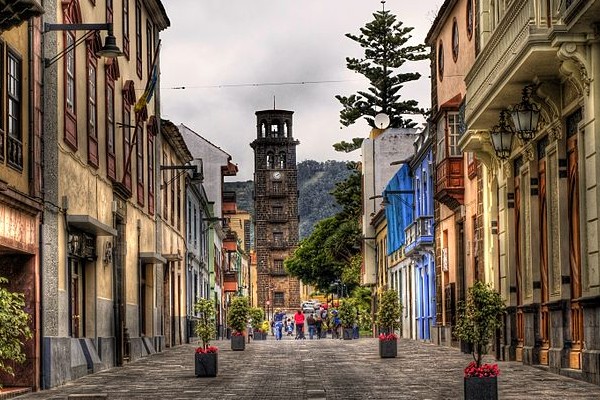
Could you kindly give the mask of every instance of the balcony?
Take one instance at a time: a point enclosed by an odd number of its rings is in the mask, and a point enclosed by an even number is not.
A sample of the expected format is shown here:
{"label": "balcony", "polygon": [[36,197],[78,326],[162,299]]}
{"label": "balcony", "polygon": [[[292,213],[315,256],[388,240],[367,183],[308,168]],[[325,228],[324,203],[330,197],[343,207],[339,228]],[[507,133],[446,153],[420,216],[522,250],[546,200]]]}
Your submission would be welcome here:
{"label": "balcony", "polygon": [[289,217],[286,213],[280,212],[276,213],[274,213],[270,214],[268,218],[268,222],[275,223],[284,223],[288,221]]}
{"label": "balcony", "polygon": [[420,216],[411,224],[405,229],[405,234],[406,238],[404,250],[404,254],[408,256],[417,252],[426,250],[430,250],[434,242],[434,223],[433,216]]}
{"label": "balcony", "polygon": [[237,212],[236,192],[223,191],[222,198],[223,201],[222,206],[222,210],[223,214],[236,214]]}
{"label": "balcony", "polygon": [[24,22],[33,17],[39,16],[44,13],[44,10],[37,0],[0,0],[0,31],[10,30],[12,28],[20,25]]}
{"label": "balcony", "polygon": [[441,203],[445,205],[452,210],[457,208],[464,203],[464,174],[463,157],[450,157],[442,159],[436,168],[436,185],[434,198]]}
{"label": "balcony", "polygon": [[286,188],[282,185],[275,185],[268,187],[267,194],[268,197],[275,198],[280,198],[287,197],[287,193]]}
{"label": "balcony", "polygon": [[283,240],[272,240],[267,243],[267,244],[270,249],[287,249],[291,244],[290,242]]}
{"label": "balcony", "polygon": [[227,292],[237,292],[238,290],[238,275],[236,271],[225,271],[223,274],[224,291]]}

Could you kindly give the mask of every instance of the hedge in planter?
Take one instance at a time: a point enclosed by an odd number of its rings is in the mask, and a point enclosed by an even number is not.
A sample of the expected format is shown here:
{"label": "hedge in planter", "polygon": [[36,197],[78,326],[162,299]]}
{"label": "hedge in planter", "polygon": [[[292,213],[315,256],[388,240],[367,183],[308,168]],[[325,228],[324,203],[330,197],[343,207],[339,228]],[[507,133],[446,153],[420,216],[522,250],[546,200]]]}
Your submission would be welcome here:
{"label": "hedge in planter", "polygon": [[487,353],[488,346],[496,330],[502,328],[502,321],[501,317],[505,310],[505,306],[501,297],[492,287],[481,282],[477,281],[468,291],[466,302],[459,303],[457,324],[454,329],[454,334],[458,339],[470,344],[474,361],[465,368],[464,377],[465,399],[494,400],[498,398],[497,391],[497,377],[500,372],[496,364],[482,364],[483,355]]}
{"label": "hedge in planter", "polygon": [[340,319],[343,331],[343,339],[348,340],[352,339],[353,333],[353,328],[356,321],[356,309],[352,300],[353,299],[345,299],[340,305],[338,309]]}
{"label": "hedge in planter", "polygon": [[393,289],[389,289],[382,294],[377,315],[377,323],[381,333],[379,337],[379,352],[381,358],[393,358],[397,356],[397,336],[394,331],[401,328],[400,318],[401,316],[401,304],[398,298],[397,292]]}
{"label": "hedge in planter", "polygon": [[227,318],[228,326],[232,329],[231,342],[232,350],[237,351],[241,351],[245,349],[244,331],[249,317],[249,308],[248,299],[245,297],[237,296],[232,299],[227,311],[228,313]]}
{"label": "hedge in planter", "polygon": [[210,342],[216,335],[216,325],[215,318],[216,312],[214,304],[212,300],[200,298],[194,306],[198,319],[195,328],[195,334],[202,341],[202,346],[196,349],[195,358],[195,375],[198,377],[213,377],[217,376],[218,370],[218,348],[210,346]]}
{"label": "hedge in planter", "polygon": [[249,308],[249,313],[250,323],[252,327],[253,331],[253,340],[262,340],[266,339],[266,336],[262,330],[262,325],[264,318],[264,313],[263,309],[256,307]]}

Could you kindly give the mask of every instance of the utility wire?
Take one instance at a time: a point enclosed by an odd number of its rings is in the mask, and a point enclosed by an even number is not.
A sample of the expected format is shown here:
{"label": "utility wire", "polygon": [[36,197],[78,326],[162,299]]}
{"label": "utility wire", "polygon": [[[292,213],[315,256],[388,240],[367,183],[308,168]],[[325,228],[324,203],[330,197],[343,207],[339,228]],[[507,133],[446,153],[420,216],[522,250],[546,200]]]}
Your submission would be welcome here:
{"label": "utility wire", "polygon": [[307,81],[299,81],[277,82],[250,83],[232,84],[209,85],[189,86],[161,87],[161,90],[174,90],[197,89],[225,88],[250,87],[275,86],[303,85],[338,83],[356,81],[360,81],[357,79],[346,79],[344,80],[329,80]]}

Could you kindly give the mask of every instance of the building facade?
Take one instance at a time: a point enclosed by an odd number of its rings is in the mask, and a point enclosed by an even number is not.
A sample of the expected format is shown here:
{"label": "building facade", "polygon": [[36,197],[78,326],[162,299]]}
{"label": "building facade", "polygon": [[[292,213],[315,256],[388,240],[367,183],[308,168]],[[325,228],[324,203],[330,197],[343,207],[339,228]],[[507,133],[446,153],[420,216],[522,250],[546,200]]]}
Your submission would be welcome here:
{"label": "building facade", "polygon": [[[150,297],[160,299],[162,284],[161,240],[157,234],[156,220],[161,204],[155,184],[158,178],[159,97],[139,96],[136,92],[158,77],[158,56],[159,32],[167,28],[170,23],[160,0],[126,2],[65,0],[44,2],[44,22],[54,24],[113,23],[117,43],[124,53],[122,57],[106,59],[99,57],[104,33],[100,31],[75,31],[61,27],[43,34],[43,51],[49,61],[44,63],[44,219],[41,238],[46,245],[43,258],[43,373],[42,387],[49,388],[86,374],[133,360],[161,348],[163,333],[160,327],[161,309],[142,297],[143,277]],[[140,274],[142,265],[146,266],[147,274]]]}
{"label": "building facade", "polygon": [[[501,357],[526,363],[546,365],[552,371],[600,384],[600,329],[597,323],[600,306],[600,272],[598,256],[598,168],[600,161],[598,149],[600,101],[598,21],[600,2],[591,0],[557,1],[517,0],[498,4],[489,0],[479,0],[476,17],[478,29],[475,33],[477,57],[465,80],[468,93],[465,114],[467,131],[459,144],[465,151],[473,151],[484,164],[483,206],[486,211],[483,227],[485,273],[501,293],[508,306],[508,313],[498,352]],[[492,141],[501,132],[514,132],[512,145],[497,153]],[[539,123],[527,126],[518,118],[511,118],[517,110],[539,114]]]}
{"label": "building facade", "polygon": [[254,151],[255,169],[254,175],[255,195],[255,243],[257,258],[257,304],[267,312],[267,301],[272,307],[293,310],[300,308],[300,281],[285,272],[283,262],[297,247],[299,238],[298,219],[298,195],[296,153],[296,147],[299,143],[293,136],[293,111],[281,110],[256,111],[257,123],[257,137],[251,144]]}
{"label": "building facade", "polygon": [[465,299],[467,289],[476,280],[486,281],[483,274],[482,241],[479,231],[482,223],[482,211],[478,189],[481,183],[477,160],[471,152],[463,152],[457,143],[464,132],[464,105],[467,94],[464,79],[475,58],[475,48],[477,40],[475,18],[477,4],[476,0],[448,0],[443,3],[425,41],[431,48],[432,59],[431,72],[431,88],[432,114],[429,120],[435,161],[433,188],[434,196],[436,287],[436,315],[437,323],[434,329],[434,341],[439,344],[453,345],[451,330],[456,321],[457,302]]}
{"label": "building facade", "polygon": [[41,368],[40,328],[42,321],[40,302],[41,270],[40,227],[42,219],[42,167],[41,148],[42,144],[41,79],[41,20],[38,16],[44,11],[36,1],[0,9],[0,102],[2,106],[0,120],[0,276],[7,279],[9,283],[1,285],[10,291],[24,294],[25,310],[30,316],[30,328],[34,336],[24,344],[26,363],[14,366],[15,376],[0,373],[0,382],[7,386],[20,386],[35,389],[39,387]]}

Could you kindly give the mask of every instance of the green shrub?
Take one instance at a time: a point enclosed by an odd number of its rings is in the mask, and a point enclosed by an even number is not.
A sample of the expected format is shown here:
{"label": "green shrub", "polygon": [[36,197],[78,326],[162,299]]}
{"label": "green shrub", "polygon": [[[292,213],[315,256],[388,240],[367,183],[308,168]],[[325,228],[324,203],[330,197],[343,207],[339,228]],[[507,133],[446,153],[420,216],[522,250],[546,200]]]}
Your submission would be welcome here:
{"label": "green shrub", "polygon": [[209,345],[210,340],[216,337],[216,324],[215,320],[216,312],[215,306],[212,300],[201,298],[194,304],[194,310],[199,314],[195,329],[195,335],[201,339],[203,348],[206,349]]}
{"label": "green shrub", "polygon": [[[30,315],[24,311],[25,303],[23,294],[19,293],[14,293],[5,288],[0,286],[0,370],[14,376],[14,372],[11,366],[6,362],[12,362],[23,363],[26,357],[23,351],[24,341],[31,339],[32,335],[29,325],[30,319]],[[0,276],[0,284],[6,284],[8,280]]]}
{"label": "green shrub", "polygon": [[468,291],[466,302],[460,302],[458,306],[458,314],[457,323],[454,329],[454,335],[460,340],[472,344],[472,354],[478,368],[480,367],[483,355],[487,353],[487,348],[496,330],[502,326],[502,322],[501,317],[505,310],[505,306],[501,297],[492,287],[481,282],[477,281]]}
{"label": "green shrub", "polygon": [[255,330],[261,330],[264,318],[264,312],[262,308],[255,307],[251,307],[249,310],[249,317],[251,320],[251,325],[254,331]]}
{"label": "green shrub", "polygon": [[402,306],[396,291],[392,289],[388,289],[383,294],[381,298],[377,315],[377,323],[381,332],[384,333],[390,334],[401,328],[401,312]]}
{"label": "green shrub", "polygon": [[346,299],[342,301],[338,309],[339,315],[340,320],[343,328],[352,328],[356,320],[356,308],[352,299]]}
{"label": "green shrub", "polygon": [[232,299],[227,311],[228,311],[227,320],[228,326],[236,332],[241,333],[245,330],[250,308],[246,297],[237,296]]}

